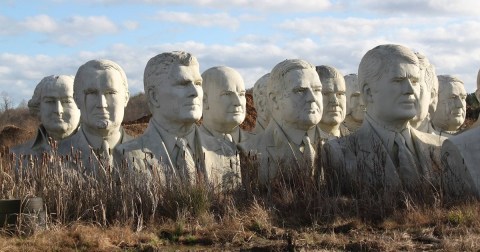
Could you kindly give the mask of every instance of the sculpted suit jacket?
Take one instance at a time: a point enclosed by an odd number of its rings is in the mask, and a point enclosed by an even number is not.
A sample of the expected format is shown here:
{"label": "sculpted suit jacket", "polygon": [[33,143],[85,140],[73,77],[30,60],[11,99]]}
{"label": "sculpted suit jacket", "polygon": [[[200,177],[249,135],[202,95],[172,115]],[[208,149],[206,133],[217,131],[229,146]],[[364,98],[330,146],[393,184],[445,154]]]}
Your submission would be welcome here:
{"label": "sculpted suit jacket", "polygon": [[[215,186],[220,185],[225,189],[238,186],[241,179],[239,159],[236,150],[235,145],[226,141],[221,141],[213,137],[201,133],[199,129],[195,127],[195,148],[197,168],[197,174],[202,174],[204,179]],[[169,185],[174,179],[178,179],[181,171],[178,171],[172,154],[168,151],[164,141],[154,125],[150,122],[144,134],[132,141],[118,146],[117,151],[123,154],[132,168],[138,171],[151,174],[153,172],[159,175],[160,182],[164,185]]]}
{"label": "sculpted suit jacket", "polygon": [[44,127],[40,125],[37,131],[37,133],[34,139],[30,140],[25,143],[15,146],[10,149],[10,152],[19,155],[23,154],[24,155],[33,155],[40,154],[43,152],[47,152],[51,151],[51,148],[48,141],[48,134]]}
{"label": "sculpted suit jacket", "polygon": [[466,131],[458,135],[451,137],[444,142],[441,149],[442,155],[442,162],[445,170],[443,178],[445,187],[445,191],[449,196],[456,197],[473,196],[480,197],[480,126]]}
{"label": "sculpted suit jacket", "polygon": [[[289,174],[298,172],[298,170],[306,169],[306,161],[303,154],[300,150],[300,146],[290,141],[284,132],[284,130],[272,119],[265,130],[265,131],[254,136],[245,142],[238,144],[238,146],[244,157],[255,157],[257,161],[255,165],[258,170],[258,182],[261,184],[265,184],[273,179],[279,174],[280,168],[282,168],[281,172],[288,176]],[[319,157],[323,143],[326,140],[327,136],[318,126],[314,128],[315,134],[315,139],[311,140],[313,146],[316,150],[316,157]],[[311,174],[317,171],[305,171]]]}
{"label": "sculpted suit jacket", "polygon": [[[80,170],[83,174],[92,175],[96,176],[99,173],[104,174],[108,172],[106,169],[106,165],[100,161],[99,157],[95,154],[95,150],[92,149],[87,140],[81,128],[75,134],[61,141],[58,148],[58,154],[63,155],[73,155],[70,160],[70,164],[77,168],[81,168],[84,170]],[[123,161],[122,156],[112,148],[111,153],[113,157],[113,168],[119,168]],[[133,139],[133,137],[125,133],[124,129],[120,128],[122,133],[122,137],[119,144],[124,143]],[[78,154],[78,158],[74,158],[77,156]]]}
{"label": "sculpted suit jacket", "polygon": [[[324,147],[325,156],[323,165],[325,174],[325,178],[328,188],[335,194],[353,194],[366,191],[371,192],[390,191],[397,192],[402,190],[409,185],[404,185],[396,167],[382,141],[373,128],[368,120],[364,120],[363,124],[356,132],[344,137],[327,142]],[[415,150],[414,154],[419,162],[418,167],[422,181],[427,180],[427,184],[431,183],[436,189],[439,185],[439,179],[441,170],[440,161],[440,146],[444,138],[430,134],[417,131],[409,126],[412,140]]]}

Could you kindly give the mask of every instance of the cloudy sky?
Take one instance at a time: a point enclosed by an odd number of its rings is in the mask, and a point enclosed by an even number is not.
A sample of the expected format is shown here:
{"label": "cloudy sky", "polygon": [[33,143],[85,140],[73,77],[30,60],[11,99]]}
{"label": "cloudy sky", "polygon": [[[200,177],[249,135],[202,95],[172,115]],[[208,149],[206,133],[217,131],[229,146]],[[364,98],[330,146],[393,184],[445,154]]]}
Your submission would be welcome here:
{"label": "cloudy sky", "polygon": [[99,58],[110,59],[120,64],[127,73],[131,93],[135,94],[143,90],[143,70],[148,59],[162,52],[180,50],[191,52],[199,59],[201,72],[213,66],[226,65],[237,69],[244,78],[247,88],[252,87],[256,80],[271,69],[277,63],[288,58],[302,58],[316,65],[326,64],[340,69],[344,74],[355,73],[359,62],[365,52],[377,45],[387,43],[402,44],[426,55],[435,66],[438,74],[452,74],[464,80],[468,93],[475,91],[477,71],[480,67],[480,1],[472,0],[358,0],[229,0],[58,0],[1,0],[0,5],[0,92],[9,95],[16,104],[31,97],[35,85],[45,76],[56,74],[75,74],[78,67],[89,60]]}

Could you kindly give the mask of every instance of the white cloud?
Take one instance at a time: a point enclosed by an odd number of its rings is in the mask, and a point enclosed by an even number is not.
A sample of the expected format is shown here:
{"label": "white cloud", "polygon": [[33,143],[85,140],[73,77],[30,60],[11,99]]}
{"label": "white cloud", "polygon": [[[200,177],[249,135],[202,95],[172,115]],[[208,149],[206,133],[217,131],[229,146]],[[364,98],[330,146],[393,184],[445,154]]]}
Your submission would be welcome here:
{"label": "white cloud", "polygon": [[192,6],[207,7],[217,9],[239,9],[237,8],[252,10],[270,11],[279,12],[313,12],[326,10],[332,6],[332,3],[328,0],[304,0],[300,1],[282,0],[233,0],[229,1],[221,0],[191,0],[187,1],[183,0],[81,0],[82,3],[88,2],[92,4],[103,4],[107,5],[122,4],[138,4],[142,3],[163,6]]}
{"label": "white cloud", "polygon": [[158,11],[154,19],[164,22],[175,22],[193,26],[197,26],[208,27],[215,26],[226,27],[232,29],[237,29],[240,23],[238,19],[230,16],[228,13],[215,13],[213,14],[199,13],[179,12],[169,11]]}
{"label": "white cloud", "polygon": [[[0,16],[0,35],[16,35],[27,32],[31,32],[43,34],[47,37],[47,41],[53,43],[58,43],[64,45],[74,45],[82,40],[89,39],[99,36],[116,33],[120,30],[115,23],[105,16],[74,16],[57,20],[45,14],[27,17],[19,21]],[[133,27],[133,23],[127,24],[127,26]]]}
{"label": "white cloud", "polygon": [[138,29],[139,25],[140,26],[138,22],[134,21],[130,21],[128,20],[123,22],[123,27],[127,29],[128,30],[134,30]]}
{"label": "white cloud", "polygon": [[388,1],[378,0],[362,0],[364,1],[359,1],[358,6],[363,9],[370,11],[378,12],[391,15],[391,13],[400,14],[408,14],[421,13],[425,15],[457,15],[461,14],[466,15],[471,15],[475,16],[480,14],[480,1],[462,0],[451,1],[449,0],[392,0]]}

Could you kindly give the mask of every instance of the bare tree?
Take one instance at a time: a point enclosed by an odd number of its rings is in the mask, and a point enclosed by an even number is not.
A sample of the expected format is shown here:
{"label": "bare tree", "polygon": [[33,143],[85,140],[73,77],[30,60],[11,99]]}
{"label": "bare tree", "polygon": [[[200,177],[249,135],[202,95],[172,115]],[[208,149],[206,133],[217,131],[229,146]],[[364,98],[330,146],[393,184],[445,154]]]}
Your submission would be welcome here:
{"label": "bare tree", "polygon": [[3,91],[0,94],[0,112],[6,112],[13,108],[13,101],[12,99],[7,92]]}

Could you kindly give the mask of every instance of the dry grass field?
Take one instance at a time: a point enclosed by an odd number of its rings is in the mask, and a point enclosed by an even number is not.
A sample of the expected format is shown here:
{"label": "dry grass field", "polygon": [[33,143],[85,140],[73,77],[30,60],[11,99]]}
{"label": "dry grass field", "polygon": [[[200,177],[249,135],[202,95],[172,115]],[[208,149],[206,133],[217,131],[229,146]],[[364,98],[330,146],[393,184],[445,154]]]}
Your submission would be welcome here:
{"label": "dry grass field", "polygon": [[[381,202],[366,198],[332,197],[327,194],[325,188],[310,178],[299,175],[286,180],[278,180],[272,186],[271,193],[247,182],[247,189],[224,192],[203,185],[166,188],[155,180],[133,175],[120,167],[116,173],[100,174],[95,178],[81,174],[78,167],[71,167],[71,158],[46,155],[40,158],[18,157],[9,155],[3,147],[0,159],[0,199],[20,198],[25,202],[29,197],[43,197],[46,221],[39,224],[38,214],[18,215],[18,225],[0,230],[0,251],[480,251],[480,204],[475,200],[460,202],[444,202],[439,195],[432,201],[413,201],[406,197],[397,197]],[[6,147],[23,141],[33,134],[37,124],[27,128],[19,129],[15,126],[5,129],[19,135],[0,136],[0,140],[5,139]],[[140,120],[125,126],[132,135],[142,134],[147,122]],[[254,116],[249,116],[247,123],[241,127],[251,128],[255,121]],[[22,163],[19,169],[14,168],[18,160],[30,160]],[[250,173],[255,173],[255,166],[245,168]]]}

